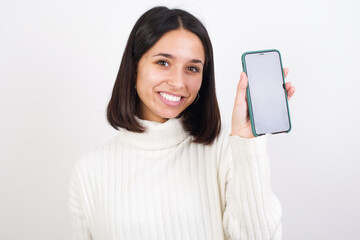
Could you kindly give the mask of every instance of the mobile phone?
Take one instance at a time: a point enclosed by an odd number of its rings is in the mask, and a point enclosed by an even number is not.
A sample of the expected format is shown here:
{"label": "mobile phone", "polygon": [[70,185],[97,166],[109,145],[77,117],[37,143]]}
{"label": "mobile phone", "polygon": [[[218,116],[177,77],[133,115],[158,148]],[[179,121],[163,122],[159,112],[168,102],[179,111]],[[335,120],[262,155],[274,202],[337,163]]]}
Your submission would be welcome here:
{"label": "mobile phone", "polygon": [[273,134],[290,132],[291,128],[291,124],[287,96],[287,92],[285,88],[285,83],[283,70],[280,52],[275,49],[266,50],[245,52],[242,56],[242,60],[243,70],[246,74],[248,79],[247,93],[247,99],[252,129],[254,136],[260,136],[269,133]]}

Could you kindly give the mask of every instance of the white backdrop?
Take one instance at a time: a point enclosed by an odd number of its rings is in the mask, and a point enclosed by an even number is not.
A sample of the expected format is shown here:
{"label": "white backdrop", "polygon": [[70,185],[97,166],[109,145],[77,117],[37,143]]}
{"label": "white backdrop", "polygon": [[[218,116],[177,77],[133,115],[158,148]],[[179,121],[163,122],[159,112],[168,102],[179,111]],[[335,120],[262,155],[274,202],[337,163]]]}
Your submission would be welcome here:
{"label": "white backdrop", "polygon": [[299,240],[319,240],[360,239],[359,224],[360,208],[359,174],[360,166],[359,125],[360,121],[359,92],[360,21],[358,1],[283,1],[148,1],[144,0],[118,1],[108,0],[16,1],[4,1],[0,5],[0,110],[0,239],[9,240],[29,239],[34,240],[43,239],[62,240],[71,238],[67,198],[70,175],[73,164],[80,155],[98,146],[117,133],[106,121],[105,112],[128,36],[135,22],[143,12],[156,5],[163,5],[185,9],[197,16],[207,26],[214,48],[217,91],[224,124],[230,128],[231,114],[236,87],[241,71],[241,54],[246,51],[276,48],[282,53],[283,63],[290,71],[287,80],[292,82],[297,91],[290,102],[290,111],[293,128],[289,134],[275,135],[270,138],[268,146],[272,170],[272,187],[282,203],[284,239]]}

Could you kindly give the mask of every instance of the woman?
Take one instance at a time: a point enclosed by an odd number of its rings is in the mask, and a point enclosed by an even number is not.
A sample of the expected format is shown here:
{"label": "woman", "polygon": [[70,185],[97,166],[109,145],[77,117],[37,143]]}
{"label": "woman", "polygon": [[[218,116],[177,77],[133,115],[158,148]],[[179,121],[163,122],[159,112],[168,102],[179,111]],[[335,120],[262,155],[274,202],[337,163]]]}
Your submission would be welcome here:
{"label": "woman", "polygon": [[[215,90],[213,54],[210,40],[206,30],[199,20],[183,10],[155,7],[144,13],[136,23],[130,35],[122,60],[107,111],[107,117],[110,124],[120,131],[118,135],[93,151],[82,156],[76,163],[70,185],[69,202],[75,239],[167,239],[202,239],[206,240],[237,239],[281,239],[281,205],[271,189],[269,161],[266,151],[266,135],[256,138],[252,135],[251,126],[247,112],[246,93],[247,79],[245,73],[241,74],[232,116],[232,127],[230,135],[221,131],[220,115]],[[294,88],[287,82],[286,87],[289,98],[294,94]]]}

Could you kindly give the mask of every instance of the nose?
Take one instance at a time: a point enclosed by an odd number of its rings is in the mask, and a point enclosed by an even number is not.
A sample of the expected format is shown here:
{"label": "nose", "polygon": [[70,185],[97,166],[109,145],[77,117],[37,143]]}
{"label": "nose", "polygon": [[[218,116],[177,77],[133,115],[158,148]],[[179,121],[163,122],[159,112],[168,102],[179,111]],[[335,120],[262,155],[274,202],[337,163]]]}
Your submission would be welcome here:
{"label": "nose", "polygon": [[185,76],[182,74],[184,74],[182,70],[179,68],[175,69],[174,70],[170,77],[168,81],[168,84],[172,87],[176,89],[180,89],[184,87]]}

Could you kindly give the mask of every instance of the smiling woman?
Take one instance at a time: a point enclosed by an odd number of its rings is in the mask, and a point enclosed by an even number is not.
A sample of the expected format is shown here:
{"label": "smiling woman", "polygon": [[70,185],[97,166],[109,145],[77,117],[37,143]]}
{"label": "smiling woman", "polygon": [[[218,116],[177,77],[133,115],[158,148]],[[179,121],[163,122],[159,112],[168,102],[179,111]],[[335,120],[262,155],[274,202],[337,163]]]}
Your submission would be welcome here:
{"label": "smiling woman", "polygon": [[281,206],[270,186],[270,167],[266,149],[267,135],[256,137],[252,136],[245,96],[247,80],[243,72],[238,87],[234,108],[231,134],[221,131],[220,114],[216,96],[212,45],[206,30],[201,22],[186,11],[161,7],[155,7],[144,13],[135,24],[126,46],[107,111],[108,122],[119,132],[116,136],[94,150],[82,156],[76,163],[72,175],[69,193],[69,204],[74,235],[74,239],[99,239],[170,240],[174,239],[199,240],[281,239],[282,234],[281,215]]}
{"label": "smiling woman", "polygon": [[136,118],[160,122],[164,122],[170,118],[178,118],[182,116],[182,121],[185,127],[195,138],[194,142],[209,144],[213,142],[220,132],[221,126],[220,113],[216,96],[212,45],[206,29],[201,22],[188,12],[178,9],[170,10],[164,7],[154,7],[141,16],[130,34],[107,110],[107,118],[109,122],[115,129],[122,128],[135,132],[145,132],[144,128]]}
{"label": "smiling woman", "polygon": [[137,83],[136,81],[137,92],[140,99],[137,113],[140,118],[164,123],[167,119],[176,117],[186,109],[195,99],[201,86],[202,80],[202,63],[204,62],[205,56],[201,40],[194,34],[186,30],[181,29],[171,31],[165,34],[160,39],[154,46],[143,55],[138,64],[137,73]]}

